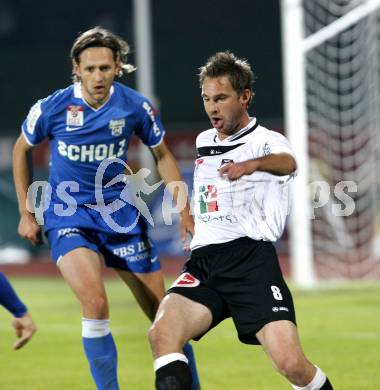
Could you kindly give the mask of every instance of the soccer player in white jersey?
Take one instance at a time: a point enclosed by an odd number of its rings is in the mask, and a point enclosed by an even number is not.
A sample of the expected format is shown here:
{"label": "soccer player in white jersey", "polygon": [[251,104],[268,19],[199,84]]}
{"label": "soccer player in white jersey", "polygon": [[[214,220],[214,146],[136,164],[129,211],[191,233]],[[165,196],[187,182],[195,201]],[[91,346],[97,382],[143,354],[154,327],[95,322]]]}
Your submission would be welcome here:
{"label": "soccer player in white jersey", "polygon": [[[82,327],[83,345],[96,386],[101,390],[118,390],[116,347],[109,327],[109,309],[103,281],[101,275],[101,263],[102,257],[107,266],[114,268],[132,291],[143,311],[152,321],[164,292],[164,283],[155,247],[147,235],[147,224],[140,214],[147,218],[147,208],[138,194],[129,193],[126,183],[138,174],[126,176],[123,171],[130,169],[126,164],[126,154],[130,138],[134,133],[150,148],[156,160],[158,170],[165,183],[181,182],[181,176],[175,160],[165,144],[163,126],[148,100],[136,91],[114,81],[116,77],[135,69],[125,61],[129,47],[124,40],[104,28],[96,27],[81,34],[74,43],[71,50],[73,69],[73,84],[37,102],[31,109],[22,127],[22,132],[14,147],[14,178],[19,203],[20,219],[18,231],[21,236],[35,244],[41,241],[41,228],[38,224],[27,194],[32,178],[28,156],[30,149],[45,139],[49,139],[51,154],[48,199],[45,200],[44,229],[51,247],[51,254],[64,278],[79,300],[83,311]],[[179,206],[181,199],[185,206],[181,213],[181,233],[184,240],[187,231],[193,233],[194,224],[184,192],[177,189],[172,193]],[[199,384],[191,346],[187,343],[184,347],[184,352],[192,362],[193,389],[199,389]],[[140,186],[141,191],[149,187],[145,181]]]}
{"label": "soccer player in white jersey", "polygon": [[248,108],[253,96],[252,88],[253,74],[249,64],[227,51],[214,54],[200,70],[200,82],[205,110],[213,127],[199,134],[196,143],[198,156],[195,162],[194,183],[194,202],[195,234],[191,243],[192,253],[183,270],[161,303],[149,333],[154,359],[154,366],[156,373],[156,390],[189,390],[191,385],[191,377],[187,360],[180,349],[190,339],[197,340],[226,318],[232,316],[240,341],[249,344],[261,344],[274,366],[291,384],[295,390],[331,390],[332,386],[324,373],[308,361],[302,350],[297,331],[292,296],[283,278],[273,244],[282,234],[288,209],[288,183],[292,180],[297,168],[294,155],[286,138],[259,125],[256,118],[249,117]]}

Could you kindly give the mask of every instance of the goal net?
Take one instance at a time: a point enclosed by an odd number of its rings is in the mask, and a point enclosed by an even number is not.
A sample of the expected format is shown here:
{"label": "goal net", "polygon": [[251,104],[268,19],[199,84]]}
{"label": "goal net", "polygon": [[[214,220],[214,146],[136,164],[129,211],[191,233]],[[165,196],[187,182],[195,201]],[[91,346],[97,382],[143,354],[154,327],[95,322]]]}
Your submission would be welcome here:
{"label": "goal net", "polygon": [[[299,2],[291,0],[287,3],[297,3],[301,8],[302,35],[299,48],[302,53],[302,62],[305,120],[307,135],[306,141],[310,214],[311,250],[313,265],[312,271],[317,278],[378,278],[380,274],[380,47],[380,0],[304,0]],[[297,259],[300,263],[306,259]],[[298,224],[293,218],[292,223]]]}

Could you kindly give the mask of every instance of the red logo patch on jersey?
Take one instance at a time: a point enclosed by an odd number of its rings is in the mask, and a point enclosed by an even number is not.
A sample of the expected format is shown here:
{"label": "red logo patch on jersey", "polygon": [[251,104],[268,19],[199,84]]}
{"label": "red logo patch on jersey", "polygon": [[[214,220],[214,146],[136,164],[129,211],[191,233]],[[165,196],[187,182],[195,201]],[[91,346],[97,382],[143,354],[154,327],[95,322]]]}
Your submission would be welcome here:
{"label": "red logo patch on jersey", "polygon": [[[66,124],[68,126],[77,126],[79,127],[83,126],[84,122],[84,108],[81,106],[70,105],[67,107]],[[70,129],[67,130],[70,131]]]}
{"label": "red logo patch on jersey", "polygon": [[180,275],[172,285],[171,287],[195,287],[199,285],[200,283],[201,282],[189,273],[184,273]]}

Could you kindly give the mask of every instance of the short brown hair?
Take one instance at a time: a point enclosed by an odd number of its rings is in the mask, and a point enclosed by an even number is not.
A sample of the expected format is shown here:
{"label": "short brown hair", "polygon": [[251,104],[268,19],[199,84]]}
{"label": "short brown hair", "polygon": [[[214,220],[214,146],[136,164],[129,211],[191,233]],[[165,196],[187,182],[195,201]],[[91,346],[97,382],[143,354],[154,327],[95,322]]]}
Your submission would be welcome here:
{"label": "short brown hair", "polygon": [[[79,65],[80,60],[80,54],[86,49],[92,47],[105,47],[112,50],[115,61],[119,59],[121,66],[121,72],[120,76],[124,73],[128,73],[132,72],[136,69],[133,65],[126,63],[128,54],[130,50],[128,43],[120,37],[101,27],[97,26],[80,34],[75,41],[70,51],[70,59]],[[79,81],[77,77],[73,71],[73,81]]]}
{"label": "short brown hair", "polygon": [[250,65],[247,60],[238,58],[232,53],[228,51],[219,52],[209,58],[204,66],[200,67],[199,78],[201,88],[206,77],[214,78],[227,75],[233,88],[240,96],[245,89],[251,90],[253,97],[252,85],[254,81],[255,77]]}

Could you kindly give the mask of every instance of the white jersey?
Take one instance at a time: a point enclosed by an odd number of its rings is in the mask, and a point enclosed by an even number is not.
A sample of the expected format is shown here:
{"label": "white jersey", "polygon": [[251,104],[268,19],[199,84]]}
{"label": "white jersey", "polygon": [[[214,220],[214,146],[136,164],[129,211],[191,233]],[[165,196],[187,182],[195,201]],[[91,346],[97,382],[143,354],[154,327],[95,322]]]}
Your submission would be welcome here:
{"label": "white jersey", "polygon": [[289,183],[295,175],[278,176],[262,171],[257,171],[233,181],[219,175],[218,169],[223,165],[230,162],[241,162],[265,156],[270,154],[287,153],[295,157],[287,139],[280,134],[258,125],[256,119],[252,118],[248,126],[229,137],[219,141],[217,130],[213,128],[199,134],[196,141],[198,157],[195,162],[194,181],[194,191],[192,205],[195,221],[195,234],[191,243],[191,250],[207,245],[225,242],[246,236],[256,240],[275,241],[282,235],[289,208]]}

